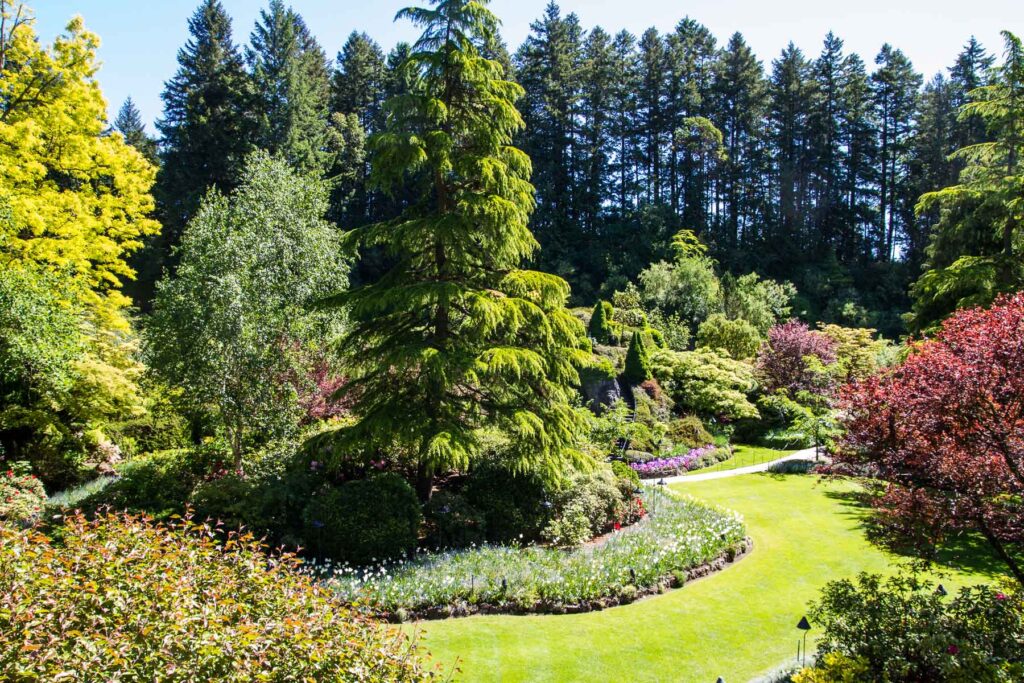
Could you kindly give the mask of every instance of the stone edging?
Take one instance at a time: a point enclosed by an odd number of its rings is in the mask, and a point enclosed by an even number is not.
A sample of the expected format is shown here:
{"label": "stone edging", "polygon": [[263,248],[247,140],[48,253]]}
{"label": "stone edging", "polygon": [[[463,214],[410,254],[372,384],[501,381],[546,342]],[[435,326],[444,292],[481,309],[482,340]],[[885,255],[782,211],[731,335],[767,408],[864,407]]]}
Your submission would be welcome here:
{"label": "stone edging", "polygon": [[667,590],[679,588],[692,581],[714,574],[747,555],[753,548],[753,540],[747,536],[742,542],[728,548],[712,560],[685,570],[685,578],[680,582],[678,574],[663,576],[654,585],[644,588],[637,588],[630,594],[604,597],[580,603],[568,604],[539,601],[530,606],[511,603],[499,603],[469,604],[465,602],[417,610],[401,610],[380,615],[392,623],[423,620],[435,620],[492,614],[522,615],[529,614],[574,614],[602,610],[631,603],[643,598],[663,593]]}

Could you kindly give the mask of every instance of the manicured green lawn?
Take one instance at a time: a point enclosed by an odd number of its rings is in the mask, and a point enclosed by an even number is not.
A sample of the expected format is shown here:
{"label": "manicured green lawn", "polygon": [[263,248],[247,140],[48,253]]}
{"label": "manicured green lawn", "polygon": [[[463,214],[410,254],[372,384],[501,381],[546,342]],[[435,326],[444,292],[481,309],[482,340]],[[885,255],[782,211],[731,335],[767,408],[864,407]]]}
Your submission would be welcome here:
{"label": "manicured green lawn", "polygon": [[[848,497],[851,484],[821,482],[813,476],[756,474],[703,482],[678,484],[673,488],[742,512],[756,546],[752,554],[722,572],[675,591],[630,605],[595,613],[561,616],[489,616],[424,623],[424,644],[436,660],[450,667],[457,659],[461,670],[456,681],[714,681],[720,676],[730,683],[742,683],[795,655],[798,632],[795,625],[826,580],[855,575],[859,571],[890,571],[895,560],[867,543],[860,528],[861,510]],[[948,588],[998,571],[990,558],[967,551],[975,571],[970,574],[957,570],[942,579]]]}
{"label": "manicured green lawn", "polygon": [[694,475],[735,469],[769,462],[796,452],[796,450],[778,450],[758,446],[742,445],[733,445],[733,456],[729,459],[710,467],[693,471]]}

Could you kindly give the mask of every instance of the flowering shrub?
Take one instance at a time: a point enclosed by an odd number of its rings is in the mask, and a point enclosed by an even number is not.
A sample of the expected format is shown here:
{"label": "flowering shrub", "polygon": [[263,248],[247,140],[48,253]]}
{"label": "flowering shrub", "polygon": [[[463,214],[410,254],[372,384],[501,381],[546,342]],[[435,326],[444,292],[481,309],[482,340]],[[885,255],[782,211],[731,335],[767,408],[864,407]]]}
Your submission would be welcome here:
{"label": "flowering shrub", "polygon": [[458,551],[423,554],[413,560],[359,568],[327,565],[314,570],[347,601],[367,600],[392,617],[420,616],[437,617],[468,613],[484,606],[491,610],[512,612],[592,609],[622,601],[682,580],[687,571],[735,551],[744,543],[745,527],[739,515],[710,507],[695,500],[649,490],[644,496],[653,511],[644,521],[614,534],[601,545],[566,551],[548,547],[484,546]]}
{"label": "flowering shrub", "polygon": [[636,462],[630,463],[630,467],[637,472],[641,478],[649,478],[678,475],[690,471],[703,468],[724,460],[729,457],[729,450],[712,444],[692,449],[685,454],[668,458],[659,458],[642,462]]}
{"label": "flowering shrub", "polygon": [[0,520],[19,522],[28,522],[39,516],[47,499],[43,484],[39,479],[30,474],[18,474],[14,470],[8,469],[0,473]]}
{"label": "flowering shrub", "polygon": [[0,527],[0,679],[7,681],[67,680],[200,681],[312,680],[321,681],[420,681],[432,679],[410,642],[362,617],[327,590],[294,570],[300,561],[291,554],[268,556],[251,535],[221,534],[184,520],[173,527],[135,516],[103,514],[91,522],[78,515],[67,517],[60,545],[36,530]]}
{"label": "flowering shrub", "polygon": [[[1024,681],[1024,605],[1020,595],[984,586],[962,588],[956,597],[944,597],[933,585],[912,576],[884,579],[878,575],[861,574],[856,581],[842,580],[829,583],[810,612],[811,622],[825,630],[818,646],[819,664],[799,674],[794,680],[810,683],[828,683],[844,681]],[[843,677],[852,670],[860,674],[851,678]]]}

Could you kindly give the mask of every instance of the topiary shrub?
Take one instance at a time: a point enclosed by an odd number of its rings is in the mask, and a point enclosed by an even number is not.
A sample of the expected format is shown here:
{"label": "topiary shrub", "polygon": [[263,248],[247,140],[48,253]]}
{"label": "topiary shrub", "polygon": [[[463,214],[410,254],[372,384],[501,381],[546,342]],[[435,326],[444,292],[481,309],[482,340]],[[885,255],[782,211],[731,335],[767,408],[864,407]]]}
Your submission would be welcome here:
{"label": "topiary shrub", "polygon": [[560,546],[571,546],[578,545],[607,530],[617,521],[623,518],[626,499],[611,468],[600,467],[591,472],[574,474],[569,486],[554,495],[554,515],[543,531],[543,539]]}
{"label": "topiary shrub", "polygon": [[588,326],[588,335],[600,344],[608,344],[612,342],[614,334],[612,324],[613,312],[613,308],[611,303],[599,300],[595,305]]}
{"label": "topiary shrub", "polygon": [[647,347],[642,335],[638,332],[634,332],[626,355],[623,379],[628,385],[638,385],[652,378],[651,361]]}
{"label": "topiary shrub", "polygon": [[689,449],[697,448],[714,443],[714,439],[697,416],[689,415],[672,421],[668,426],[667,435],[674,444]]}
{"label": "topiary shrub", "polygon": [[222,536],[210,528],[185,521],[169,526],[125,514],[103,514],[91,521],[76,513],[65,518],[59,544],[34,528],[20,530],[0,525],[0,679],[8,681],[100,680],[104,681],[229,682],[265,680],[345,681],[425,681],[433,678],[407,639],[364,618],[331,591],[296,571],[300,561],[292,554],[268,556],[250,534]]}
{"label": "topiary shrub", "polygon": [[0,472],[0,521],[6,521],[26,524],[30,523],[39,517],[47,501],[47,497],[42,481],[33,475],[16,471],[12,468]]}
{"label": "topiary shrub", "polygon": [[373,561],[400,557],[414,550],[417,542],[419,529],[423,520],[420,506],[413,488],[401,477],[392,473],[385,473],[371,478],[347,482],[337,487],[324,489],[315,494],[304,511],[305,537],[312,551],[321,556],[357,564],[365,564]]}

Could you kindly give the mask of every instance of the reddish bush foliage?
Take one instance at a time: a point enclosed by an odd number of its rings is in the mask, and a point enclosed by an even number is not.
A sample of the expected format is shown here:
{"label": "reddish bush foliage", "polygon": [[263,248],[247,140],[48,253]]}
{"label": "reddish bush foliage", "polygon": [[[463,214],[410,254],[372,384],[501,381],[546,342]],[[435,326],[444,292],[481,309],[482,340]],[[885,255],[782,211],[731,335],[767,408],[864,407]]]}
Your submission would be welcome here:
{"label": "reddish bush foliage", "polygon": [[368,620],[326,588],[296,571],[300,560],[289,554],[268,555],[251,534],[220,535],[208,527],[184,521],[173,527],[130,515],[102,514],[92,521],[77,514],[66,518],[60,544],[34,529],[16,530],[0,523],[0,681],[199,681],[236,682],[264,680],[327,681],[425,681],[436,679],[408,638]]}
{"label": "reddish bush foliage", "polygon": [[1024,574],[1012,555],[1024,541],[1024,312],[1024,293],[1001,299],[989,310],[975,309],[958,312],[946,321],[935,339],[919,343],[901,366],[886,374],[872,377],[846,388],[842,402],[848,434],[836,464],[839,470],[873,475],[886,483],[884,494],[876,500],[883,539],[929,551],[949,534],[969,530],[980,532],[1007,563],[1018,580],[1024,584]]}
{"label": "reddish bush foliage", "polygon": [[313,386],[299,397],[299,402],[304,414],[303,422],[313,422],[329,419],[345,415],[351,407],[352,401],[351,396],[342,396],[340,390],[346,385],[346,378],[335,374],[326,362],[317,362],[313,368],[308,378]]}
{"label": "reddish bush foliage", "polygon": [[807,358],[811,356],[817,357],[824,366],[836,362],[836,346],[834,341],[822,333],[810,329],[806,324],[794,320],[771,328],[768,333],[768,340],[758,355],[757,366],[759,378],[767,392],[773,392],[779,389],[786,389],[792,392],[805,390],[812,391],[820,388],[820,377],[807,362]]}

